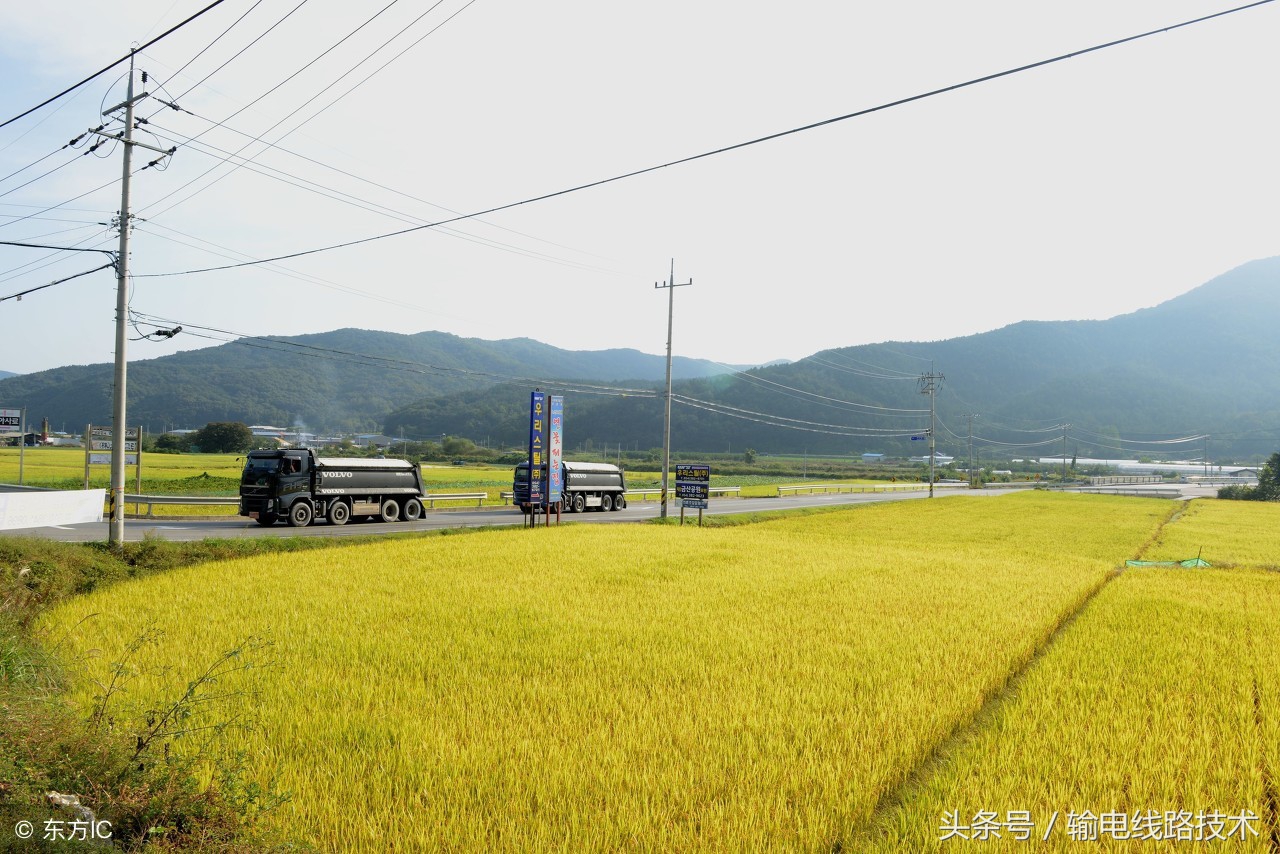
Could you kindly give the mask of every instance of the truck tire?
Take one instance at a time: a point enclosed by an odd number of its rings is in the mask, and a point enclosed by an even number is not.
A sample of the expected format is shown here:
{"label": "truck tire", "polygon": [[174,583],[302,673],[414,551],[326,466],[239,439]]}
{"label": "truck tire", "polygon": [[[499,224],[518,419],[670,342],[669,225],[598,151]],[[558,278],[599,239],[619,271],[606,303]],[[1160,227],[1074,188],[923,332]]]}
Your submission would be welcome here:
{"label": "truck tire", "polygon": [[619,511],[625,508],[626,504],[626,500],[623,494],[619,493],[614,497],[613,510]]}
{"label": "truck tire", "polygon": [[400,514],[400,505],[393,499],[388,498],[382,502],[380,516],[381,521],[389,523],[398,521]]}
{"label": "truck tire", "polygon": [[305,500],[294,501],[289,510],[288,521],[290,526],[297,527],[307,527],[311,522],[313,518],[313,511],[309,502]]}
{"label": "truck tire", "polygon": [[263,513],[258,516],[257,521],[259,525],[266,527],[273,526],[276,522],[278,517],[273,513]]}
{"label": "truck tire", "polygon": [[404,502],[401,513],[405,521],[416,521],[422,517],[423,513],[423,507],[420,501],[415,498],[410,498]]}
{"label": "truck tire", "polygon": [[336,500],[331,502],[328,508],[328,519],[329,523],[335,526],[340,526],[344,525],[349,521],[351,514],[350,508],[343,500]]}
{"label": "truck tire", "polygon": [[573,495],[572,500],[572,512],[581,513],[585,512],[586,505],[584,496],[581,493]]}
{"label": "truck tire", "polygon": [[600,511],[607,512],[613,509],[613,504],[612,495],[606,493],[601,496]]}

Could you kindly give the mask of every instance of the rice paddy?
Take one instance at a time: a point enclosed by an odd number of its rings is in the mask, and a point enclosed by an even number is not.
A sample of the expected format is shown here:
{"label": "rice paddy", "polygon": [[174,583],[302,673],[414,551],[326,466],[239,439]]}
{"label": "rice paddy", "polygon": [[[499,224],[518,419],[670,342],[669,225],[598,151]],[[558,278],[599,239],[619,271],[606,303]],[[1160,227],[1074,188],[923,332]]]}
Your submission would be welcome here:
{"label": "rice paddy", "polygon": [[[164,667],[195,668],[251,635],[273,640],[272,662],[243,706],[212,713],[254,712],[259,728],[237,736],[259,781],[273,779],[294,796],[273,818],[292,837],[326,850],[364,851],[498,848],[516,850],[930,850],[940,846],[945,812],[1026,811],[1040,833],[1051,812],[1141,810],[1254,812],[1262,837],[1274,826],[1265,795],[1280,749],[1275,573],[1240,570],[1116,570],[1151,541],[1167,542],[1195,513],[1165,525],[1171,503],[1139,499],[1033,493],[978,500],[959,498],[889,504],[723,529],[579,526],[411,540],[189,568],[100,591],[59,608],[48,624],[83,656],[88,669],[74,695],[85,710],[118,651],[149,627],[163,634],[139,652],[126,698],[145,710],[165,691]],[[1015,844],[1007,833],[986,847]]]}

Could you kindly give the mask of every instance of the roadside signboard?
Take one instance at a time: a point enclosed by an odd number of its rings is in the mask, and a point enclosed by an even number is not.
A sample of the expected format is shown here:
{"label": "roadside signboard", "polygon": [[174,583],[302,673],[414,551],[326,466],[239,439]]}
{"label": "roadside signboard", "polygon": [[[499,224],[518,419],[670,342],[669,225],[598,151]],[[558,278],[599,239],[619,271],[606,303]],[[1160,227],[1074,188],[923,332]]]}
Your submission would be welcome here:
{"label": "roadside signboard", "polygon": [[701,464],[676,464],[676,497],[681,500],[682,506],[688,508],[704,509],[708,507],[710,469],[709,465]]}
{"label": "roadside signboard", "polygon": [[24,409],[0,408],[0,432],[18,432],[19,464],[18,484],[24,484],[24,470],[26,437],[25,416]]}
{"label": "roadside signboard", "polygon": [[529,501],[535,506],[543,503],[545,494],[542,467],[546,462],[546,427],[545,394],[534,390],[531,394],[530,407],[529,455]]}
{"label": "roadside signboard", "polygon": [[548,477],[547,504],[554,504],[561,500],[564,486],[562,464],[563,442],[563,396],[551,395],[549,399]]}
{"label": "roadside signboard", "polygon": [[[88,425],[85,435],[85,445],[86,457],[84,477],[85,490],[89,488],[90,474],[90,467],[94,465],[111,465],[114,440],[114,428],[110,426]],[[141,486],[140,445],[141,427],[125,428],[124,459],[125,465],[136,467],[136,487],[140,492]]]}

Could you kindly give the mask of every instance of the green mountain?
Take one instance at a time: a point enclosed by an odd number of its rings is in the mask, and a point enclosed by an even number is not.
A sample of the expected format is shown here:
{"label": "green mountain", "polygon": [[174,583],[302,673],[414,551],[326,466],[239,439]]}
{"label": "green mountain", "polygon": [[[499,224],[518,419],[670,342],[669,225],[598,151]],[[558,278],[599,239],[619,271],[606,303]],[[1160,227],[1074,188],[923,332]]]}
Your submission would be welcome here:
{"label": "green mountain", "polygon": [[[433,331],[410,335],[351,329],[285,338],[252,339],[130,363],[128,374],[128,419],[156,431],[165,427],[198,427],[207,422],[233,420],[252,424],[303,425],[315,431],[377,430],[391,410],[415,399],[485,387],[519,377],[528,387],[549,378],[616,381],[659,380],[665,376],[665,358],[632,350],[568,351],[528,339],[483,341]],[[109,423],[111,413],[112,364],[64,367],[0,380],[0,399],[24,406],[33,418],[48,417],[55,429],[81,430],[88,423]],[[704,360],[673,359],[673,376],[689,378],[723,372],[726,368]]]}
{"label": "green mountain", "polygon": [[[1208,433],[1212,458],[1266,456],[1280,445],[1280,257],[1248,263],[1159,306],[1101,321],[1023,322],[986,333],[936,342],[892,342],[824,351],[797,362],[735,374],[684,380],[674,385],[673,448],[688,450],[721,451],[751,447],[766,453],[787,452],[922,454],[925,443],[910,439],[928,428],[928,397],[922,394],[918,377],[932,369],[943,375],[937,399],[939,449],[965,457],[971,416],[978,447],[997,448],[1002,456],[1061,454],[1065,423],[1069,455],[1117,458],[1173,453],[1194,459],[1204,452],[1204,440],[1172,446],[1156,444],[1159,439]],[[446,432],[516,445],[524,441],[526,396],[520,387],[507,386],[418,401],[388,415],[386,429],[412,435]],[[653,448],[662,445],[662,400],[658,397],[566,394],[567,447]]]}

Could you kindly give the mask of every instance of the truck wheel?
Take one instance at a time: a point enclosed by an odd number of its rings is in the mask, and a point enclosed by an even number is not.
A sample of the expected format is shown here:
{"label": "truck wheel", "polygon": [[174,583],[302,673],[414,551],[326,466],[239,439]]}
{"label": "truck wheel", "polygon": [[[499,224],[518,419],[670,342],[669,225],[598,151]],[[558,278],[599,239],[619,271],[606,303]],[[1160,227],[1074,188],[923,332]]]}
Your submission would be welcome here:
{"label": "truck wheel", "polygon": [[277,520],[277,516],[273,513],[263,513],[258,516],[257,521],[259,525],[266,527],[274,525]]}
{"label": "truck wheel", "polygon": [[606,493],[601,496],[600,511],[607,512],[612,510],[613,504],[612,496]]}
{"label": "truck wheel", "polygon": [[620,493],[614,497],[613,508],[615,511],[619,511],[625,508],[626,504],[626,498]]}
{"label": "truck wheel", "polygon": [[295,502],[290,508],[288,516],[289,525],[295,527],[305,527],[309,525],[313,518],[313,511],[309,503],[305,500],[300,500]]}
{"label": "truck wheel", "polygon": [[400,508],[397,502],[393,499],[387,499],[382,502],[380,516],[381,521],[389,523],[398,521],[400,513]]}
{"label": "truck wheel", "polygon": [[419,500],[415,498],[411,498],[405,501],[402,510],[402,516],[407,521],[415,521],[421,518],[423,514],[423,507]]}
{"label": "truck wheel", "polygon": [[581,494],[575,494],[572,499],[572,506],[573,512],[580,513],[585,512],[586,505],[584,496]]}
{"label": "truck wheel", "polygon": [[337,500],[330,504],[328,510],[328,520],[332,525],[339,526],[345,525],[349,521],[351,513],[349,506],[343,501]]}

